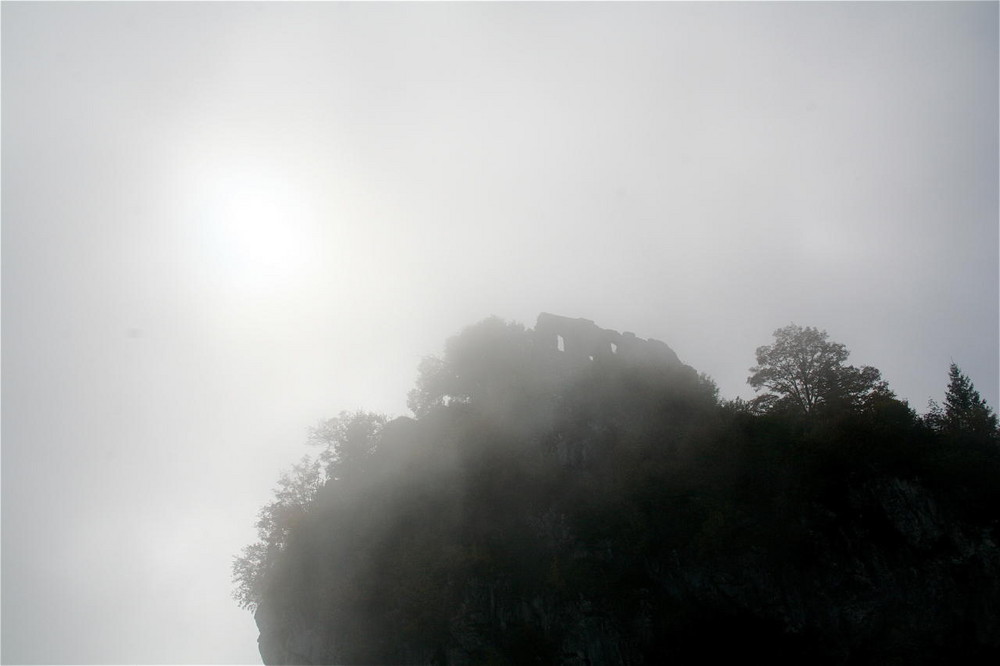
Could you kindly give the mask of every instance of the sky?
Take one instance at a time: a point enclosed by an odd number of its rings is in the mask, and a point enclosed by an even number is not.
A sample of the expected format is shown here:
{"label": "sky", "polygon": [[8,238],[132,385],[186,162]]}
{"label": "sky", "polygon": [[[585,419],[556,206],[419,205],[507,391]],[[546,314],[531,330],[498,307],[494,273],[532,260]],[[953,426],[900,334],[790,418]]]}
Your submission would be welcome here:
{"label": "sky", "polygon": [[994,409],[998,406],[998,283],[998,3],[556,3],[552,4],[2,3],[2,38],[2,662],[7,663],[260,663],[253,618],[230,599],[232,558],[255,537],[254,520],[282,471],[308,452],[308,428],[347,409],[402,415],[421,357],[441,353],[446,338],[491,314],[531,326],[540,311],[591,319],[600,326],[665,341],[687,363],[715,378],[723,398],[753,397],[746,380],[756,349],[787,323],[819,327],[851,350],[850,363],[877,366],[896,393],[920,413],[944,395],[950,362],[959,365]]}

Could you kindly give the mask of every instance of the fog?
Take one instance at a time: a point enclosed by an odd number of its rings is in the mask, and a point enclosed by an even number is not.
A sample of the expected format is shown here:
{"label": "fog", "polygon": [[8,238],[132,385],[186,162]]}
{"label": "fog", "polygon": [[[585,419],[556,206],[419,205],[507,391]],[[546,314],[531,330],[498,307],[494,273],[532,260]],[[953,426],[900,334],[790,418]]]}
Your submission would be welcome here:
{"label": "fog", "polygon": [[401,4],[379,3],[3,3],[2,16],[2,660],[6,663],[260,663],[253,618],[230,599],[232,557],[255,538],[254,519],[282,469],[303,456],[309,427],[346,409],[402,415],[422,357],[440,352],[447,337],[491,314],[531,326],[543,310],[666,341],[685,363],[715,378],[724,399],[754,395],[745,382],[757,347],[790,322],[823,329],[852,351],[851,362],[878,367],[897,395],[919,412],[943,396],[951,361],[959,365],[994,409],[1000,398],[998,254],[998,6],[994,3]]}

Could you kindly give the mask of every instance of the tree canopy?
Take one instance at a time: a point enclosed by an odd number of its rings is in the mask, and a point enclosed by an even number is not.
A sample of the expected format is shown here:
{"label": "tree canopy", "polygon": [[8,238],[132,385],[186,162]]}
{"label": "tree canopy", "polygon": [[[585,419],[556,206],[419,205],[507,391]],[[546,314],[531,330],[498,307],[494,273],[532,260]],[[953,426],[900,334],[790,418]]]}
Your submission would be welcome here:
{"label": "tree canopy", "polygon": [[499,404],[514,386],[522,391],[535,368],[532,364],[530,337],[522,324],[505,321],[497,317],[490,317],[465,329],[447,341],[443,358],[427,357],[420,363],[416,387],[408,394],[408,405],[415,415],[424,416],[434,408],[454,402],[463,403],[478,400],[484,403]]}
{"label": "tree canopy", "polygon": [[788,410],[807,415],[814,413],[821,408],[838,406],[856,409],[869,405],[875,398],[892,396],[878,369],[868,366],[857,368],[846,364],[849,352],[844,344],[829,341],[827,331],[791,324],[774,332],[775,342],[771,345],[759,346],[756,351],[757,365],[751,368],[748,383],[757,391],[767,391],[753,401],[760,411]]}
{"label": "tree canopy", "polygon": [[364,474],[367,463],[378,447],[382,430],[389,420],[384,414],[360,411],[352,412],[342,411],[339,416],[322,422],[310,431],[309,444],[324,447],[318,458],[326,465],[326,473],[328,479],[358,478]]}
{"label": "tree canopy", "polygon": [[935,403],[931,402],[931,412],[928,419],[932,426],[942,431],[952,433],[963,433],[983,437],[998,437],[998,420],[996,415],[975,388],[970,378],[961,371],[957,364],[951,363],[949,370],[949,380],[943,409]]}
{"label": "tree canopy", "polygon": [[749,409],[741,401],[720,402],[714,382],[687,366],[634,363],[615,355],[574,360],[533,342],[525,327],[493,318],[467,328],[447,342],[443,358],[425,361],[410,400],[416,419],[346,411],[312,429],[309,440],[323,449],[284,474],[258,521],[258,538],[234,562],[235,598],[256,613],[264,663],[608,664],[696,663],[760,657],[770,663],[988,663],[1000,650],[1000,578],[995,532],[1000,520],[1000,455],[994,415],[965,375],[953,365],[944,408],[923,419],[895,398],[876,368],[849,366],[847,348],[817,329],[788,326],[775,332],[775,343],[759,348],[750,381],[762,394]]}
{"label": "tree canopy", "polygon": [[259,541],[245,547],[240,555],[235,558],[233,566],[234,598],[242,608],[255,610],[263,595],[269,572],[286,546],[291,531],[311,509],[317,494],[325,481],[319,461],[306,456],[300,462],[281,474],[272,500],[259,511],[256,525]]}

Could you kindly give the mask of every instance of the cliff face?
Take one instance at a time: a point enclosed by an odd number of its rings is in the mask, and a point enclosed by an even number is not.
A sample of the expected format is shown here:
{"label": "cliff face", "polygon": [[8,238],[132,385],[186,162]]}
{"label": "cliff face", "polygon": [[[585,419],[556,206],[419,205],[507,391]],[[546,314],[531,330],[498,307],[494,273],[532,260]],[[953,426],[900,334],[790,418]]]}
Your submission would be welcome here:
{"label": "cliff face", "polygon": [[586,321],[542,316],[530,349],[574,354],[576,371],[558,373],[558,382],[518,380],[487,392],[504,410],[472,400],[440,405],[418,420],[400,419],[387,426],[363,478],[327,483],[273,568],[257,614],[261,654],[266,664],[562,664],[576,666],[694,663],[710,658],[764,658],[771,663],[870,664],[984,663],[1000,656],[1000,550],[997,546],[996,453],[951,451],[941,463],[940,442],[898,412],[805,423],[744,415],[718,404],[712,387],[670,353],[653,352],[664,362],[628,362],[630,341],[611,347],[616,337]]}

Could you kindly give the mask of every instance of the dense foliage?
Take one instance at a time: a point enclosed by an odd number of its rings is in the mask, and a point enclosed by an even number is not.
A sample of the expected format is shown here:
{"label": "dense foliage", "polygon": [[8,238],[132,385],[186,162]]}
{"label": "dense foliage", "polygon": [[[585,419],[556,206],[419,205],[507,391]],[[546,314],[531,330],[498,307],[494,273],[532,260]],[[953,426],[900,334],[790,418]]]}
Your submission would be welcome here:
{"label": "dense foliage", "polygon": [[955,365],[944,405],[922,418],[890,392],[876,369],[846,366],[847,351],[818,330],[791,326],[777,331],[775,344],[760,348],[749,382],[767,392],[752,402],[722,402],[712,381],[681,364],[626,364],[611,356],[576,365],[534,346],[530,329],[490,318],[450,340],[443,358],[426,360],[409,402],[416,419],[347,412],[317,427],[311,439],[325,450],[283,477],[275,500],[260,512],[260,541],[246,549],[234,567],[237,601],[256,611],[266,663],[630,664],[691,663],[713,657],[762,657],[781,663],[964,663],[1000,655],[1000,482],[1000,437],[995,416]]}
{"label": "dense foliage", "polygon": [[873,401],[893,397],[877,368],[866,366],[859,368],[845,365],[849,353],[844,344],[828,341],[828,333],[809,327],[800,327],[793,324],[775,331],[775,344],[759,347],[756,352],[757,366],[753,367],[748,382],[755,390],[768,389],[753,402],[763,411],[783,410],[811,414],[821,409],[843,410],[847,408],[857,411],[871,406]]}

